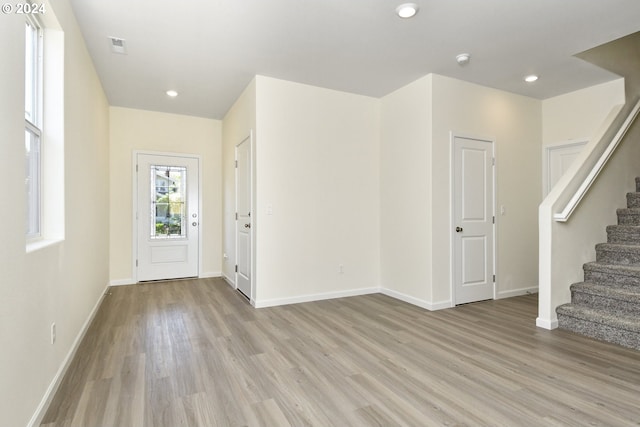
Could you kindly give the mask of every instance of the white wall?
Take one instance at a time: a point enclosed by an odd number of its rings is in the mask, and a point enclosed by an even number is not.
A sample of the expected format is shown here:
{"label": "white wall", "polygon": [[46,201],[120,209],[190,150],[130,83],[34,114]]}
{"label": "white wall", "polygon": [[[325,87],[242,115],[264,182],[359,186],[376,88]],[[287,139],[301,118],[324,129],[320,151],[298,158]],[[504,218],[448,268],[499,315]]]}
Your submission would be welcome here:
{"label": "white wall", "polygon": [[202,199],[200,228],[202,241],[202,265],[200,269],[202,277],[221,275],[222,217],[222,182],[221,121],[209,119],[117,107],[110,107],[110,220],[112,224],[110,238],[110,279],[113,284],[133,283],[133,273],[132,260],[133,243],[132,236],[132,159],[134,150],[201,155],[201,187]]}
{"label": "white wall", "polygon": [[[29,253],[25,252],[24,220],[25,216],[24,172],[24,52],[24,17],[19,15],[3,15],[0,27],[0,49],[2,53],[0,72],[0,140],[1,149],[0,167],[3,172],[3,199],[11,202],[0,209],[0,222],[3,226],[0,254],[0,347],[0,426],[25,426],[31,419],[71,348],[82,327],[104,290],[108,280],[109,201],[108,158],[108,107],[106,99],[67,0],[52,0],[46,12],[56,15],[64,33],[64,150],[65,176],[64,183],[65,241]],[[50,326],[54,321],[57,325],[57,342],[50,345]]]}
{"label": "white wall", "polygon": [[[223,179],[224,183],[223,192],[223,253],[227,257],[223,259],[222,272],[225,278],[231,283],[235,285],[236,246],[235,241],[235,146],[250,136],[252,130],[254,135],[254,143],[257,138],[256,131],[256,88],[255,79],[253,79],[224,117],[222,130],[223,148]],[[254,228],[258,223],[254,223]]]}
{"label": "white wall", "polygon": [[[256,305],[269,305],[364,291],[379,288],[380,243],[379,136],[380,100],[259,76],[256,80],[256,111],[257,127],[256,150],[256,229],[257,257],[256,264]],[[266,215],[267,205],[272,205],[273,215]],[[344,266],[343,274],[339,273],[339,264]]]}
{"label": "white wall", "polygon": [[389,295],[429,308],[432,302],[432,208],[431,185],[432,162],[431,151],[432,114],[431,107],[431,88],[432,76],[429,75],[391,93],[381,99],[381,146],[380,161],[381,221],[381,285]]}

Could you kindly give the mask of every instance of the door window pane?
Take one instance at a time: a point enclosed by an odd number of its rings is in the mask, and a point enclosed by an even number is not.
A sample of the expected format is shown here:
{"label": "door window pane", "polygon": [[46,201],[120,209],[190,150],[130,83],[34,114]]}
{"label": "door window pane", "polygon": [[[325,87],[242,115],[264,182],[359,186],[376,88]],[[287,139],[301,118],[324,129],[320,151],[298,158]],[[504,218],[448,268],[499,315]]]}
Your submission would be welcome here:
{"label": "door window pane", "polygon": [[152,216],[150,235],[151,239],[181,238],[185,238],[187,229],[186,224],[187,217],[186,212],[186,175],[187,171],[185,167],[154,165],[150,167],[151,173],[151,207],[150,211]]}

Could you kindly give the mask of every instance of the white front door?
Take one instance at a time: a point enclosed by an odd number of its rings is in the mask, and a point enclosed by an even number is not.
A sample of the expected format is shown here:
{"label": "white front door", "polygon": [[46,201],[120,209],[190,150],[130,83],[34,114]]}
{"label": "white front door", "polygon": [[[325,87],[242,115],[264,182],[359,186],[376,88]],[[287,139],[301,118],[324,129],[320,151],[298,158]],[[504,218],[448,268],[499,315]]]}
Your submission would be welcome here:
{"label": "white front door", "polygon": [[453,143],[453,231],[454,303],[461,304],[493,298],[494,294],[494,245],[493,216],[494,204],[493,143],[490,141],[454,136]]}
{"label": "white front door", "polygon": [[247,298],[251,299],[251,286],[252,276],[251,272],[252,260],[252,233],[251,200],[252,177],[251,168],[251,138],[249,137],[236,146],[236,252],[236,276],[235,278],[237,289],[244,294]]}
{"label": "white front door", "polygon": [[199,208],[199,159],[194,157],[143,154],[137,153],[136,158],[136,225],[137,230],[136,275],[138,281],[160,280],[198,276],[200,215]]}

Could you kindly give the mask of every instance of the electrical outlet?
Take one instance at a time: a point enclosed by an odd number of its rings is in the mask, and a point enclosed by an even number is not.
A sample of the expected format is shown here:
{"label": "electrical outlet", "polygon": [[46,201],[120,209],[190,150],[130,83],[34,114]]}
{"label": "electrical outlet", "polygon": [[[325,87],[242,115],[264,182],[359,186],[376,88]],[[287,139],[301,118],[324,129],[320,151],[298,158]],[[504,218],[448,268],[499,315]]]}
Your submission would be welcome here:
{"label": "electrical outlet", "polygon": [[55,344],[56,338],[56,326],[55,322],[51,324],[51,344]]}

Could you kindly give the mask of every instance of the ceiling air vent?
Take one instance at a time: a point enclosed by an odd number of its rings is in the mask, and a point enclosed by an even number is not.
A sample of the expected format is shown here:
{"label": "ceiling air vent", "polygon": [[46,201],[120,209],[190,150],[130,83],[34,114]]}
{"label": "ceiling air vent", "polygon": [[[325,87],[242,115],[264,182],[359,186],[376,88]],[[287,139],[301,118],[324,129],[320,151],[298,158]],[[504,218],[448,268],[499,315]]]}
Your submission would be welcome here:
{"label": "ceiling air vent", "polygon": [[112,53],[123,54],[127,54],[126,46],[126,42],[125,40],[121,38],[113,37],[109,36],[110,45]]}

